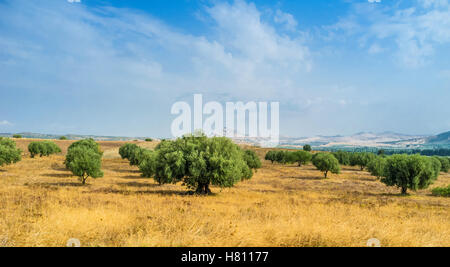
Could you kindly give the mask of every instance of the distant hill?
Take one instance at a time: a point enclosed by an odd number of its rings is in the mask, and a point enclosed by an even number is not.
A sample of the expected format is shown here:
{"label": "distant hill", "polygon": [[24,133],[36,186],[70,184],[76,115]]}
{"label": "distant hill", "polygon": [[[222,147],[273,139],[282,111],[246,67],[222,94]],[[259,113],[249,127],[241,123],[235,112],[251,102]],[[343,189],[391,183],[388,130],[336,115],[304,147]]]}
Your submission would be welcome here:
{"label": "distant hill", "polygon": [[[62,136],[64,136],[68,138],[66,139],[73,140],[79,140],[84,139],[91,138],[97,141],[127,141],[140,140],[144,140],[149,137],[126,137],[106,136],[84,135],[68,134],[62,135],[46,134],[34,133],[30,133],[24,132],[26,133],[16,133],[22,136],[23,138],[40,139],[58,139]],[[0,137],[11,137],[14,135],[11,133],[0,133]]]}
{"label": "distant hill", "polygon": [[450,144],[450,131],[448,132],[447,132],[440,134],[436,136],[429,137],[426,141],[427,144]]}

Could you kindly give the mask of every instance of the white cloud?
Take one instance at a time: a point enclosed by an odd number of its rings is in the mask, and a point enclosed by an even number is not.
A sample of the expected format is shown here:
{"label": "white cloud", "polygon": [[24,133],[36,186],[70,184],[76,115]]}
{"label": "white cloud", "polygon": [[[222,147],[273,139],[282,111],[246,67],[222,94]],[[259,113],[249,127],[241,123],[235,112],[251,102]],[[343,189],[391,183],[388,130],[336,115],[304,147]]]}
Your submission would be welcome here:
{"label": "white cloud", "polygon": [[[12,2],[13,13],[4,8],[0,15],[17,34],[8,34],[3,36],[4,42],[0,42],[0,46],[8,56],[10,64],[9,74],[14,74],[14,66],[20,65],[35,76],[39,76],[39,84],[32,85],[51,90],[108,90],[108,94],[120,94],[124,87],[129,91],[165,92],[165,96],[174,98],[183,95],[190,95],[196,90],[213,94],[247,98],[254,97],[274,99],[284,98],[291,99],[290,94],[299,90],[295,85],[295,81],[310,70],[312,65],[309,51],[300,37],[290,37],[280,33],[270,23],[263,20],[259,11],[254,4],[236,0],[233,4],[219,3],[206,8],[206,13],[213,22],[212,34],[208,36],[196,36],[183,33],[154,18],[127,10],[111,8],[104,8],[92,10],[80,5],[66,8],[60,5],[42,7],[31,2],[18,0]],[[8,85],[25,87],[30,86],[31,80],[7,79]],[[2,73],[8,77],[7,70]],[[23,35],[32,37],[23,39]],[[46,75],[53,72],[52,76]]]}
{"label": "white cloud", "polygon": [[0,121],[0,126],[9,126],[13,124],[6,120],[2,120],[4,121]]}
{"label": "white cloud", "polygon": [[67,2],[72,3],[81,3],[81,0],[67,0]]}
{"label": "white cloud", "polygon": [[381,3],[381,0],[368,0],[369,3]]}
{"label": "white cloud", "polygon": [[[329,28],[333,31],[343,31],[350,35],[358,35],[361,43],[369,45],[368,53],[379,52],[377,48],[379,42],[389,43],[395,47],[395,61],[401,63],[404,67],[416,68],[427,64],[431,61],[437,46],[450,43],[450,6],[448,0],[415,0],[416,4],[400,9],[395,5],[389,8],[378,9],[371,7],[364,8],[360,5],[348,16]],[[352,26],[350,29],[348,25]]]}
{"label": "white cloud", "polygon": [[292,14],[286,13],[278,9],[275,14],[274,19],[274,20],[276,23],[284,25],[285,28],[290,31],[295,31],[298,25],[298,23],[295,19]]}

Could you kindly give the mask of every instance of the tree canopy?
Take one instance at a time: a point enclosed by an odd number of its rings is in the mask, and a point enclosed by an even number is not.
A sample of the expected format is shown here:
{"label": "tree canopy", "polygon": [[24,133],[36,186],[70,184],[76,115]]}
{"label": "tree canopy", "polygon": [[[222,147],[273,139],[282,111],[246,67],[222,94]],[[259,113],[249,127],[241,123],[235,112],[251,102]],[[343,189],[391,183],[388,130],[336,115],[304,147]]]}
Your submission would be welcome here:
{"label": "tree canopy", "polygon": [[154,168],[154,179],[161,184],[182,182],[186,186],[199,194],[211,194],[210,185],[225,187],[231,187],[236,183],[242,180],[252,178],[252,172],[245,160],[243,151],[228,138],[217,137],[209,138],[203,135],[198,136],[186,136],[173,141],[163,141],[155,148],[156,156]]}
{"label": "tree canopy", "polygon": [[396,186],[402,189],[401,190],[402,194],[406,194],[408,189],[415,190],[428,188],[437,178],[439,174],[438,167],[440,168],[432,158],[418,155],[407,155],[403,154],[401,155],[395,155],[391,156],[386,159],[386,164],[381,181],[382,182],[389,186]]}
{"label": "tree canopy", "polygon": [[338,161],[332,154],[328,153],[318,153],[317,155],[316,153],[312,160],[313,164],[316,168],[324,173],[325,178],[327,178],[329,172],[336,174],[339,174],[341,169]]}
{"label": "tree canopy", "polygon": [[0,137],[0,167],[5,166],[3,165],[8,165],[19,162],[21,159],[21,150],[17,148],[16,147],[16,143],[12,140],[8,138],[4,138]]}

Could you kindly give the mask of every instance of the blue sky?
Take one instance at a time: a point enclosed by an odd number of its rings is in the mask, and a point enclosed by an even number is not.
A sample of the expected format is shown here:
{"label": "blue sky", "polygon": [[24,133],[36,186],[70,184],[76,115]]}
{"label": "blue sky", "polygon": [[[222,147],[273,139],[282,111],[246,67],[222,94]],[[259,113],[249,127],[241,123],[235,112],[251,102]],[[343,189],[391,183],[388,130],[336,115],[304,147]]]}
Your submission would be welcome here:
{"label": "blue sky", "polygon": [[260,0],[252,1],[178,0],[174,1],[64,0],[0,0],[0,132],[19,132],[26,131],[61,134],[71,133],[109,135],[170,137],[170,123],[176,117],[170,114],[171,105],[179,100],[192,102],[194,93],[202,93],[206,101],[280,101],[280,131],[282,135],[300,136],[348,134],[364,131],[382,132],[389,131],[413,134],[434,134],[450,130],[450,0],[352,0],[278,1]]}

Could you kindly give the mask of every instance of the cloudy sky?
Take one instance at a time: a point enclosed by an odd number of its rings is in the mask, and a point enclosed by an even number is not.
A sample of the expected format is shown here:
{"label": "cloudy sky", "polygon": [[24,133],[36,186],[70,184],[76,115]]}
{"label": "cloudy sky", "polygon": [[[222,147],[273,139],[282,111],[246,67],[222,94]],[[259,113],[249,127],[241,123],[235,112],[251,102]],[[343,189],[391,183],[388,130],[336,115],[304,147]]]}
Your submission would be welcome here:
{"label": "cloudy sky", "polygon": [[282,135],[300,136],[348,134],[364,131],[382,132],[391,131],[412,134],[434,134],[450,130],[450,0],[326,0],[304,1],[282,0],[277,1],[261,0],[250,1],[182,0],[122,1],[114,0],[0,0],[0,132],[33,132],[63,134],[69,133],[107,135],[170,137],[170,124],[176,116],[170,114],[171,105],[178,101],[193,102],[193,93],[202,93],[205,101],[280,101],[280,131]]}

